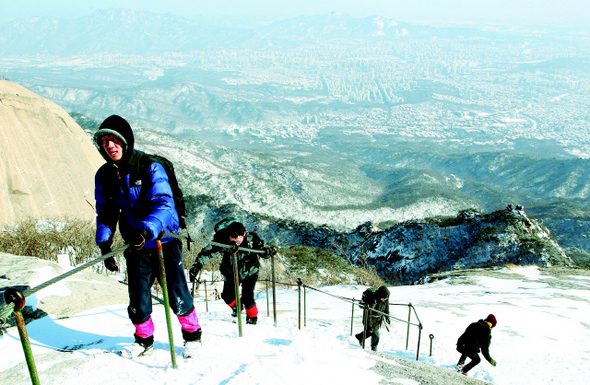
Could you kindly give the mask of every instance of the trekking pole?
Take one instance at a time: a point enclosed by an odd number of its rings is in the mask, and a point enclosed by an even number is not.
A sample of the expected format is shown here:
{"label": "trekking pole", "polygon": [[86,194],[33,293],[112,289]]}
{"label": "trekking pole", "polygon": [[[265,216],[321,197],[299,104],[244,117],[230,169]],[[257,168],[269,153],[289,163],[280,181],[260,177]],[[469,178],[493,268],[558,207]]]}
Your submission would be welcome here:
{"label": "trekking pole", "polygon": [[205,296],[206,308],[206,312],[209,312],[208,306],[208,302],[207,285],[207,281],[205,280],[203,281],[204,285]]}
{"label": "trekking pole", "polygon": [[275,258],[273,253],[271,256],[271,270],[272,286],[273,306],[274,326],[277,327],[277,316],[276,295],[276,289],[275,268]]}
{"label": "trekking pole", "polygon": [[234,278],[235,294],[236,300],[237,318],[239,337],[243,336],[241,317],[241,303],[239,289],[239,276],[238,272],[237,251],[239,247],[236,243],[235,248],[231,249],[232,255],[232,261],[234,269]]}
{"label": "trekking pole", "polygon": [[432,351],[433,343],[434,335],[432,334],[429,335],[430,341],[430,352],[429,356],[432,356]]}
{"label": "trekking pole", "polygon": [[175,350],[171,323],[171,319],[169,305],[168,291],[165,270],[165,266],[163,254],[162,249],[162,245],[160,239],[157,239],[156,242],[160,266],[160,272],[161,284],[164,302],[166,320],[168,332],[169,341],[171,358],[173,368],[177,369]]}
{"label": "trekking pole", "polygon": [[25,306],[26,300],[22,292],[14,288],[9,288],[4,293],[5,303],[14,303],[14,309],[13,313],[15,316],[17,326],[21,342],[32,384],[36,385],[40,384],[28,335],[26,328],[24,319],[20,310]]}
{"label": "trekking pole", "polygon": [[412,308],[412,304],[410,303],[408,304],[409,312],[408,317],[407,334],[406,347],[406,351],[407,351],[409,347],[410,329],[411,316]]}

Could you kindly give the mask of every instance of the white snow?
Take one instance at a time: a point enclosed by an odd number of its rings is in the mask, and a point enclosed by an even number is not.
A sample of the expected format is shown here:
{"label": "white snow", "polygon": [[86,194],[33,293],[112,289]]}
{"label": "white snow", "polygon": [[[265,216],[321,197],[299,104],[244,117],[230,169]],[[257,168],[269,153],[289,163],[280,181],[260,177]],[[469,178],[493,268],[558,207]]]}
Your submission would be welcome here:
{"label": "white snow", "polygon": [[[306,324],[298,327],[298,294],[296,290],[281,288],[277,291],[277,326],[268,314],[265,292],[258,293],[257,301],[260,312],[258,325],[243,325],[243,337],[238,337],[238,326],[230,321],[230,309],[220,300],[210,301],[208,313],[203,299],[195,298],[195,304],[203,330],[202,348],[198,358],[182,359],[182,339],[177,318],[172,314],[175,351],[178,368],[172,368],[164,310],[161,305],[154,306],[155,351],[153,356],[130,360],[113,353],[132,341],[133,328],[127,316],[126,304],[100,307],[63,319],[48,316],[28,324],[27,328],[42,384],[256,384],[378,384],[385,378],[370,369],[382,358],[362,350],[351,335],[351,304],[333,296],[359,299],[365,286],[333,286],[319,288],[334,296],[311,290],[307,292]],[[494,313],[499,323],[492,333],[491,355],[499,364],[494,368],[484,360],[468,375],[496,385],[534,384],[580,384],[590,377],[590,327],[587,319],[590,294],[587,283],[588,274],[580,276],[549,277],[535,267],[497,271],[494,275],[451,278],[423,285],[391,287],[391,293],[392,313],[397,319],[408,320],[408,302],[413,304],[423,325],[420,348],[420,360],[451,371],[460,356],[455,350],[456,340],[469,324]],[[419,328],[411,326],[409,348],[406,352],[406,324],[393,320],[389,331],[382,329],[379,351],[415,360]],[[17,330],[11,327],[7,334],[0,337],[0,371],[13,370],[19,364],[22,384],[30,383]],[[420,382],[406,378],[387,378],[388,383],[415,385]],[[354,333],[360,332],[360,308],[355,308]],[[71,354],[56,354],[56,349],[73,349]],[[434,335],[432,353],[430,357],[430,334]],[[412,314],[412,323],[418,322]]]}

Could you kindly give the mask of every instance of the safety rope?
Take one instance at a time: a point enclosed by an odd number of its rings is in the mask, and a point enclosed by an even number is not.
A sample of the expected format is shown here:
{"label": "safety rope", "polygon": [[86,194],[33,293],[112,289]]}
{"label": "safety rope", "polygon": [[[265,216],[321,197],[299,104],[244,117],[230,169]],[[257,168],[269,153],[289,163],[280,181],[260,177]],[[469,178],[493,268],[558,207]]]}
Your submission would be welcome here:
{"label": "safety rope", "polygon": [[[113,251],[75,268],[43,283],[33,288],[28,289],[23,292],[25,298],[43,289],[76,273],[119,253],[124,251],[130,246],[126,244],[121,247]],[[183,236],[178,234],[164,233],[163,236],[179,239],[185,239],[189,242],[197,243],[197,241],[208,242],[209,244],[223,248],[234,249],[236,246],[205,240],[207,239],[196,237],[195,241],[190,237]],[[360,304],[361,301],[350,298],[335,295],[321,290],[305,283],[300,283],[306,288],[320,292],[346,302]],[[0,309],[0,325],[4,324],[7,318],[11,315],[15,305],[11,303]],[[295,283],[301,281],[293,275],[284,259],[277,255],[279,261],[283,266],[288,274]],[[260,254],[266,253],[266,251],[247,248],[238,248],[238,251]],[[404,323],[408,323],[408,321],[402,320],[393,316],[383,313],[377,310],[371,310]],[[389,304],[396,306],[408,306],[408,304]],[[412,325],[421,327],[421,323],[417,324],[409,323]],[[414,312],[417,319],[418,317],[414,307]]]}
{"label": "safety rope", "polygon": [[[108,258],[126,250],[129,246],[127,244],[113,251],[77,267],[51,279],[35,287],[26,290],[22,293],[25,298],[35,293],[76,273],[100,262]],[[4,324],[7,318],[12,314],[14,307],[14,303],[8,303],[0,312],[0,325]]]}
{"label": "safety rope", "polygon": [[[207,240],[208,239],[197,237],[194,240],[192,236],[190,237],[183,236],[178,234],[164,233],[163,236],[166,237],[170,237],[178,239],[185,239],[189,242],[193,243],[197,243],[198,241],[205,242],[211,245],[216,246],[223,248],[233,249],[236,246],[216,242]],[[264,254],[265,252],[264,250],[260,250],[247,248],[243,248],[239,247],[238,251],[258,253],[259,254]]]}

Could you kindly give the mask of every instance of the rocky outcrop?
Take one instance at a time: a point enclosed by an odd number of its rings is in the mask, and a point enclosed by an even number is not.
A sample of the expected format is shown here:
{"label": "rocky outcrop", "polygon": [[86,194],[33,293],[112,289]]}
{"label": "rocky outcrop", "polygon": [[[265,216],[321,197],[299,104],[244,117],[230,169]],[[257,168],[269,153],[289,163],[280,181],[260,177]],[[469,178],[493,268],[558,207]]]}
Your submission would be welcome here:
{"label": "rocky outcrop", "polygon": [[226,207],[213,212],[216,216],[210,219],[210,224],[224,216],[234,215],[246,223],[246,227],[259,233],[263,238],[281,246],[299,244],[329,250],[358,265],[375,267],[379,275],[391,283],[411,284],[419,282],[432,273],[473,268],[500,266],[508,264],[523,265],[536,265],[542,267],[575,265],[541,221],[527,215],[522,206],[510,205],[504,209],[486,215],[473,210],[462,211],[455,217],[403,222],[383,230],[371,223],[362,224],[353,232],[345,233],[326,227],[316,228],[309,224],[290,221],[263,219]]}
{"label": "rocky outcrop", "polygon": [[41,219],[63,217],[92,220],[95,210],[90,206],[94,204],[94,173],[104,161],[80,126],[60,107],[20,86],[5,80],[0,81],[0,224],[6,224],[22,218],[31,217]]}
{"label": "rocky outcrop", "polygon": [[375,266],[380,274],[392,282],[411,283],[418,282],[430,273],[480,267],[502,266],[507,264],[524,265],[536,265],[541,267],[560,266],[572,266],[573,262],[551,235],[550,231],[537,220],[529,217],[522,209],[509,208],[486,215],[475,212],[463,212],[456,218],[446,223],[426,222],[406,222],[376,234],[356,248],[353,258],[357,261],[361,260]]}

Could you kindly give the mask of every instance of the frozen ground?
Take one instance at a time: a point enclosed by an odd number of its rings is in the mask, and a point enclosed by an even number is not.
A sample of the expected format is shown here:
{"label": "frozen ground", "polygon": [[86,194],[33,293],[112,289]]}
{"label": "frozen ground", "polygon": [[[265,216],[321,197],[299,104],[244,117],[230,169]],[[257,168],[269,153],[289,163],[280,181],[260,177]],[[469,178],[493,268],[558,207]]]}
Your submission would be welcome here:
{"label": "frozen ground", "polygon": [[[182,341],[178,322],[173,315],[174,342],[178,369],[172,368],[163,306],[156,305],[153,316],[156,329],[154,355],[132,361],[114,354],[124,345],[132,342],[133,328],[128,319],[125,302],[93,307],[91,302],[84,312],[61,318],[52,315],[30,322],[27,326],[41,384],[105,384],[110,383],[143,384],[300,384],[453,384],[486,382],[499,385],[530,384],[579,384],[581,379],[590,377],[590,326],[586,319],[590,297],[590,271],[550,270],[528,267],[491,271],[466,272],[420,286],[391,287],[391,301],[393,315],[400,320],[408,320],[408,302],[414,305],[423,327],[420,344],[420,361],[415,361],[418,339],[418,327],[410,327],[409,350],[405,350],[407,328],[403,322],[393,320],[389,331],[383,330],[378,354],[360,348],[351,334],[351,304],[317,291],[307,291],[306,323],[298,329],[297,290],[279,289],[277,293],[277,326],[271,314],[267,316],[265,292],[259,292],[257,300],[261,312],[258,325],[244,325],[242,338],[238,336],[238,326],[230,321],[228,307],[219,300],[209,302],[209,313],[202,298],[196,298],[195,304],[203,330],[202,348],[198,357],[186,360],[182,358]],[[469,324],[490,313],[496,314],[499,323],[493,331],[491,355],[499,364],[494,368],[485,360],[465,377],[451,370],[460,356],[455,350],[455,341]],[[0,339],[0,384],[31,384],[17,332],[13,326]],[[333,286],[320,288],[325,292],[348,298],[359,298],[365,287]],[[40,291],[34,298],[39,308],[52,300]],[[63,294],[75,301],[92,301],[91,297],[80,298],[72,291]],[[360,331],[360,311],[355,309],[354,332]],[[430,333],[434,336],[430,355]]]}

